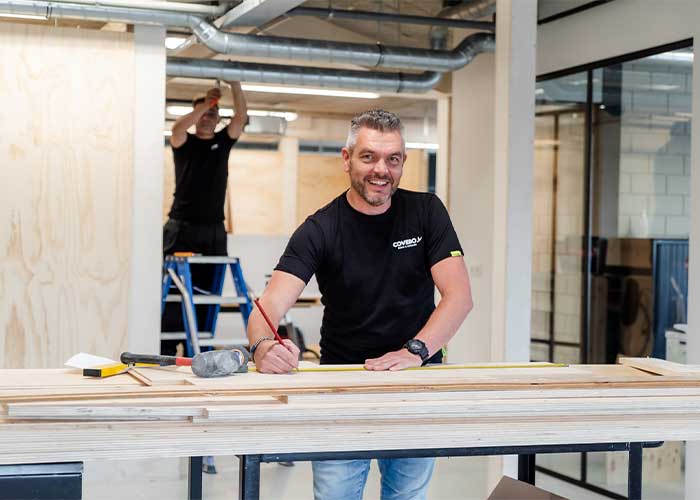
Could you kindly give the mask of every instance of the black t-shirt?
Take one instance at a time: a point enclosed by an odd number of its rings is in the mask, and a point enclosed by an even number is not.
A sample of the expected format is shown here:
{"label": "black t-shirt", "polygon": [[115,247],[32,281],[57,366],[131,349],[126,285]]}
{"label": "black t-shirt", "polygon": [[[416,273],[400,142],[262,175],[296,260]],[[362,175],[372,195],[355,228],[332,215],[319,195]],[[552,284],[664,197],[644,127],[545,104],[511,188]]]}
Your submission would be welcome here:
{"label": "black t-shirt", "polygon": [[[435,195],[398,189],[393,196],[390,208],[381,215],[366,215],[352,208],[344,193],[309,217],[293,234],[284,253],[275,269],[292,274],[307,282],[315,272],[325,308],[321,330],[321,362],[327,364],[364,363],[366,359],[377,357],[398,349],[422,329],[434,309],[434,285],[430,271],[433,265],[445,258],[462,254],[462,249],[445,207]],[[430,362],[442,361],[439,351]]]}
{"label": "black t-shirt", "polygon": [[236,141],[229,136],[226,127],[215,134],[212,139],[200,139],[196,135],[188,133],[185,143],[177,148],[173,148],[176,184],[173,203],[169,214],[170,218],[196,223],[216,223],[224,220],[224,205],[228,173],[228,161],[230,150]]}

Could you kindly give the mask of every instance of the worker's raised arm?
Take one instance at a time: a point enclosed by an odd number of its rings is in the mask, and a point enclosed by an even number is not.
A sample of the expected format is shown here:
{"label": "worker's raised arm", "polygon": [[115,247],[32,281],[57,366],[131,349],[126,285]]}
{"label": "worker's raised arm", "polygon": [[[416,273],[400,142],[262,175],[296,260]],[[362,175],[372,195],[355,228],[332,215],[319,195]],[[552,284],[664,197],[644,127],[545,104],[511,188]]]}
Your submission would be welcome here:
{"label": "worker's raised arm", "polygon": [[204,101],[197,104],[191,112],[178,118],[175,122],[172,128],[172,134],[170,138],[170,143],[173,148],[178,148],[186,142],[187,138],[187,130],[198,122],[201,117],[210,109],[217,104],[221,96],[221,91],[217,88],[213,88],[208,91]]}
{"label": "worker's raised arm", "polygon": [[[248,321],[247,334],[256,368],[259,372],[270,373],[286,373],[298,366],[299,349],[288,339],[284,339],[284,346],[275,340],[273,334],[262,315],[256,306],[251,314]],[[276,327],[289,309],[296,301],[306,285],[304,281],[293,275],[282,271],[273,271],[272,276],[260,300],[262,307],[276,329]]]}
{"label": "worker's raised arm", "polygon": [[227,127],[227,131],[230,138],[234,139],[238,139],[242,133],[245,126],[248,120],[247,105],[246,101],[240,82],[232,81],[234,82],[227,82],[231,88],[233,100],[233,105],[235,112],[235,114]]}

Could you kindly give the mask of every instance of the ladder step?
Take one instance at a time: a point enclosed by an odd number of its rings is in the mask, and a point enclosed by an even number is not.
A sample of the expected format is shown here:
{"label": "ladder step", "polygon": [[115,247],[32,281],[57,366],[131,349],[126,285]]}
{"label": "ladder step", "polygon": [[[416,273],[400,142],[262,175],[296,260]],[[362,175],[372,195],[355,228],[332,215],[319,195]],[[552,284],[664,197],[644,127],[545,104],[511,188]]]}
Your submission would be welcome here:
{"label": "ladder step", "polygon": [[[161,332],[161,340],[183,340],[187,338],[186,332]],[[200,341],[206,339],[211,339],[213,335],[209,332],[197,332],[199,333],[198,337]]]}
{"label": "ladder step", "polygon": [[[248,302],[247,298],[243,297],[235,296],[204,295],[195,295],[191,298],[194,304],[205,304],[209,305],[222,304],[244,304]],[[182,302],[182,295],[168,295],[166,298],[166,302]]]}
{"label": "ladder step", "polygon": [[224,339],[210,338],[212,339],[200,340],[199,342],[200,346],[226,346],[237,345],[248,346],[249,342],[247,338],[235,339]]}

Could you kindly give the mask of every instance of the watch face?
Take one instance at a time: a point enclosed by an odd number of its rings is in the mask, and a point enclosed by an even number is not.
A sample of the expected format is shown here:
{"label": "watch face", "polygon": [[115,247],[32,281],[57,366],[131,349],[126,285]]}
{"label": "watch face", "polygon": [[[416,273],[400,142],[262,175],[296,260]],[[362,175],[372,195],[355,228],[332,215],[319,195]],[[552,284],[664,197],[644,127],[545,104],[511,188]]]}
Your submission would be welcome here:
{"label": "watch face", "polygon": [[421,350],[422,346],[420,342],[414,339],[412,339],[407,342],[407,347],[409,351],[410,352],[414,354],[419,354]]}

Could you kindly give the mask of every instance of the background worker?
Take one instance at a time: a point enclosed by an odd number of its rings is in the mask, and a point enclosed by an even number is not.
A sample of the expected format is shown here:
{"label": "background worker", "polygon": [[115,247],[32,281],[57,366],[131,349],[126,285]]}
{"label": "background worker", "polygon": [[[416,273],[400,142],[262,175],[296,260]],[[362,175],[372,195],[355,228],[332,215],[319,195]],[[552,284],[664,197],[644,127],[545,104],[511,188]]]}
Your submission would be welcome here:
{"label": "background worker", "polygon": [[[220,120],[218,103],[222,96],[220,88],[211,88],[205,96],[194,100],[191,112],[177,119],[173,126],[170,141],[173,152],[175,171],[175,193],[168,220],[163,229],[163,256],[179,252],[192,252],[207,255],[227,255],[227,239],[224,224],[224,206],[228,175],[228,162],[230,150],[242,133],[248,119],[246,101],[239,82],[227,82],[231,89],[235,113],[228,125],[219,131],[214,131]],[[168,303],[164,314],[162,331],[183,331],[182,318],[179,304]],[[193,284],[201,289],[210,290],[213,278],[213,266],[197,265],[192,267]],[[178,341],[163,341],[161,347],[162,354],[174,354]],[[202,322],[206,316],[201,311],[205,306],[198,306],[198,321]],[[189,133],[188,129],[195,125],[195,134]]]}
{"label": "background worker", "polygon": [[[406,158],[402,127],[398,117],[384,110],[371,110],[352,118],[346,146],[342,151],[344,167],[350,178],[350,189],[308,218],[293,234],[261,299],[262,306],[276,325],[296,300],[313,274],[316,274],[325,307],[321,330],[321,364],[363,363],[368,370],[397,370],[442,360],[442,348],[452,338],[472,307],[470,284],[461,246],[444,205],[434,194],[409,192],[398,188]],[[314,494],[316,499],[361,499],[370,464],[370,460],[314,461]],[[382,500],[424,499],[434,464],[434,458],[378,460],[382,478]],[[286,373],[298,365],[298,349],[290,341],[280,344],[271,337],[257,308],[249,319],[248,336],[257,370],[268,373]],[[436,309],[434,302],[435,285],[442,296]]]}

